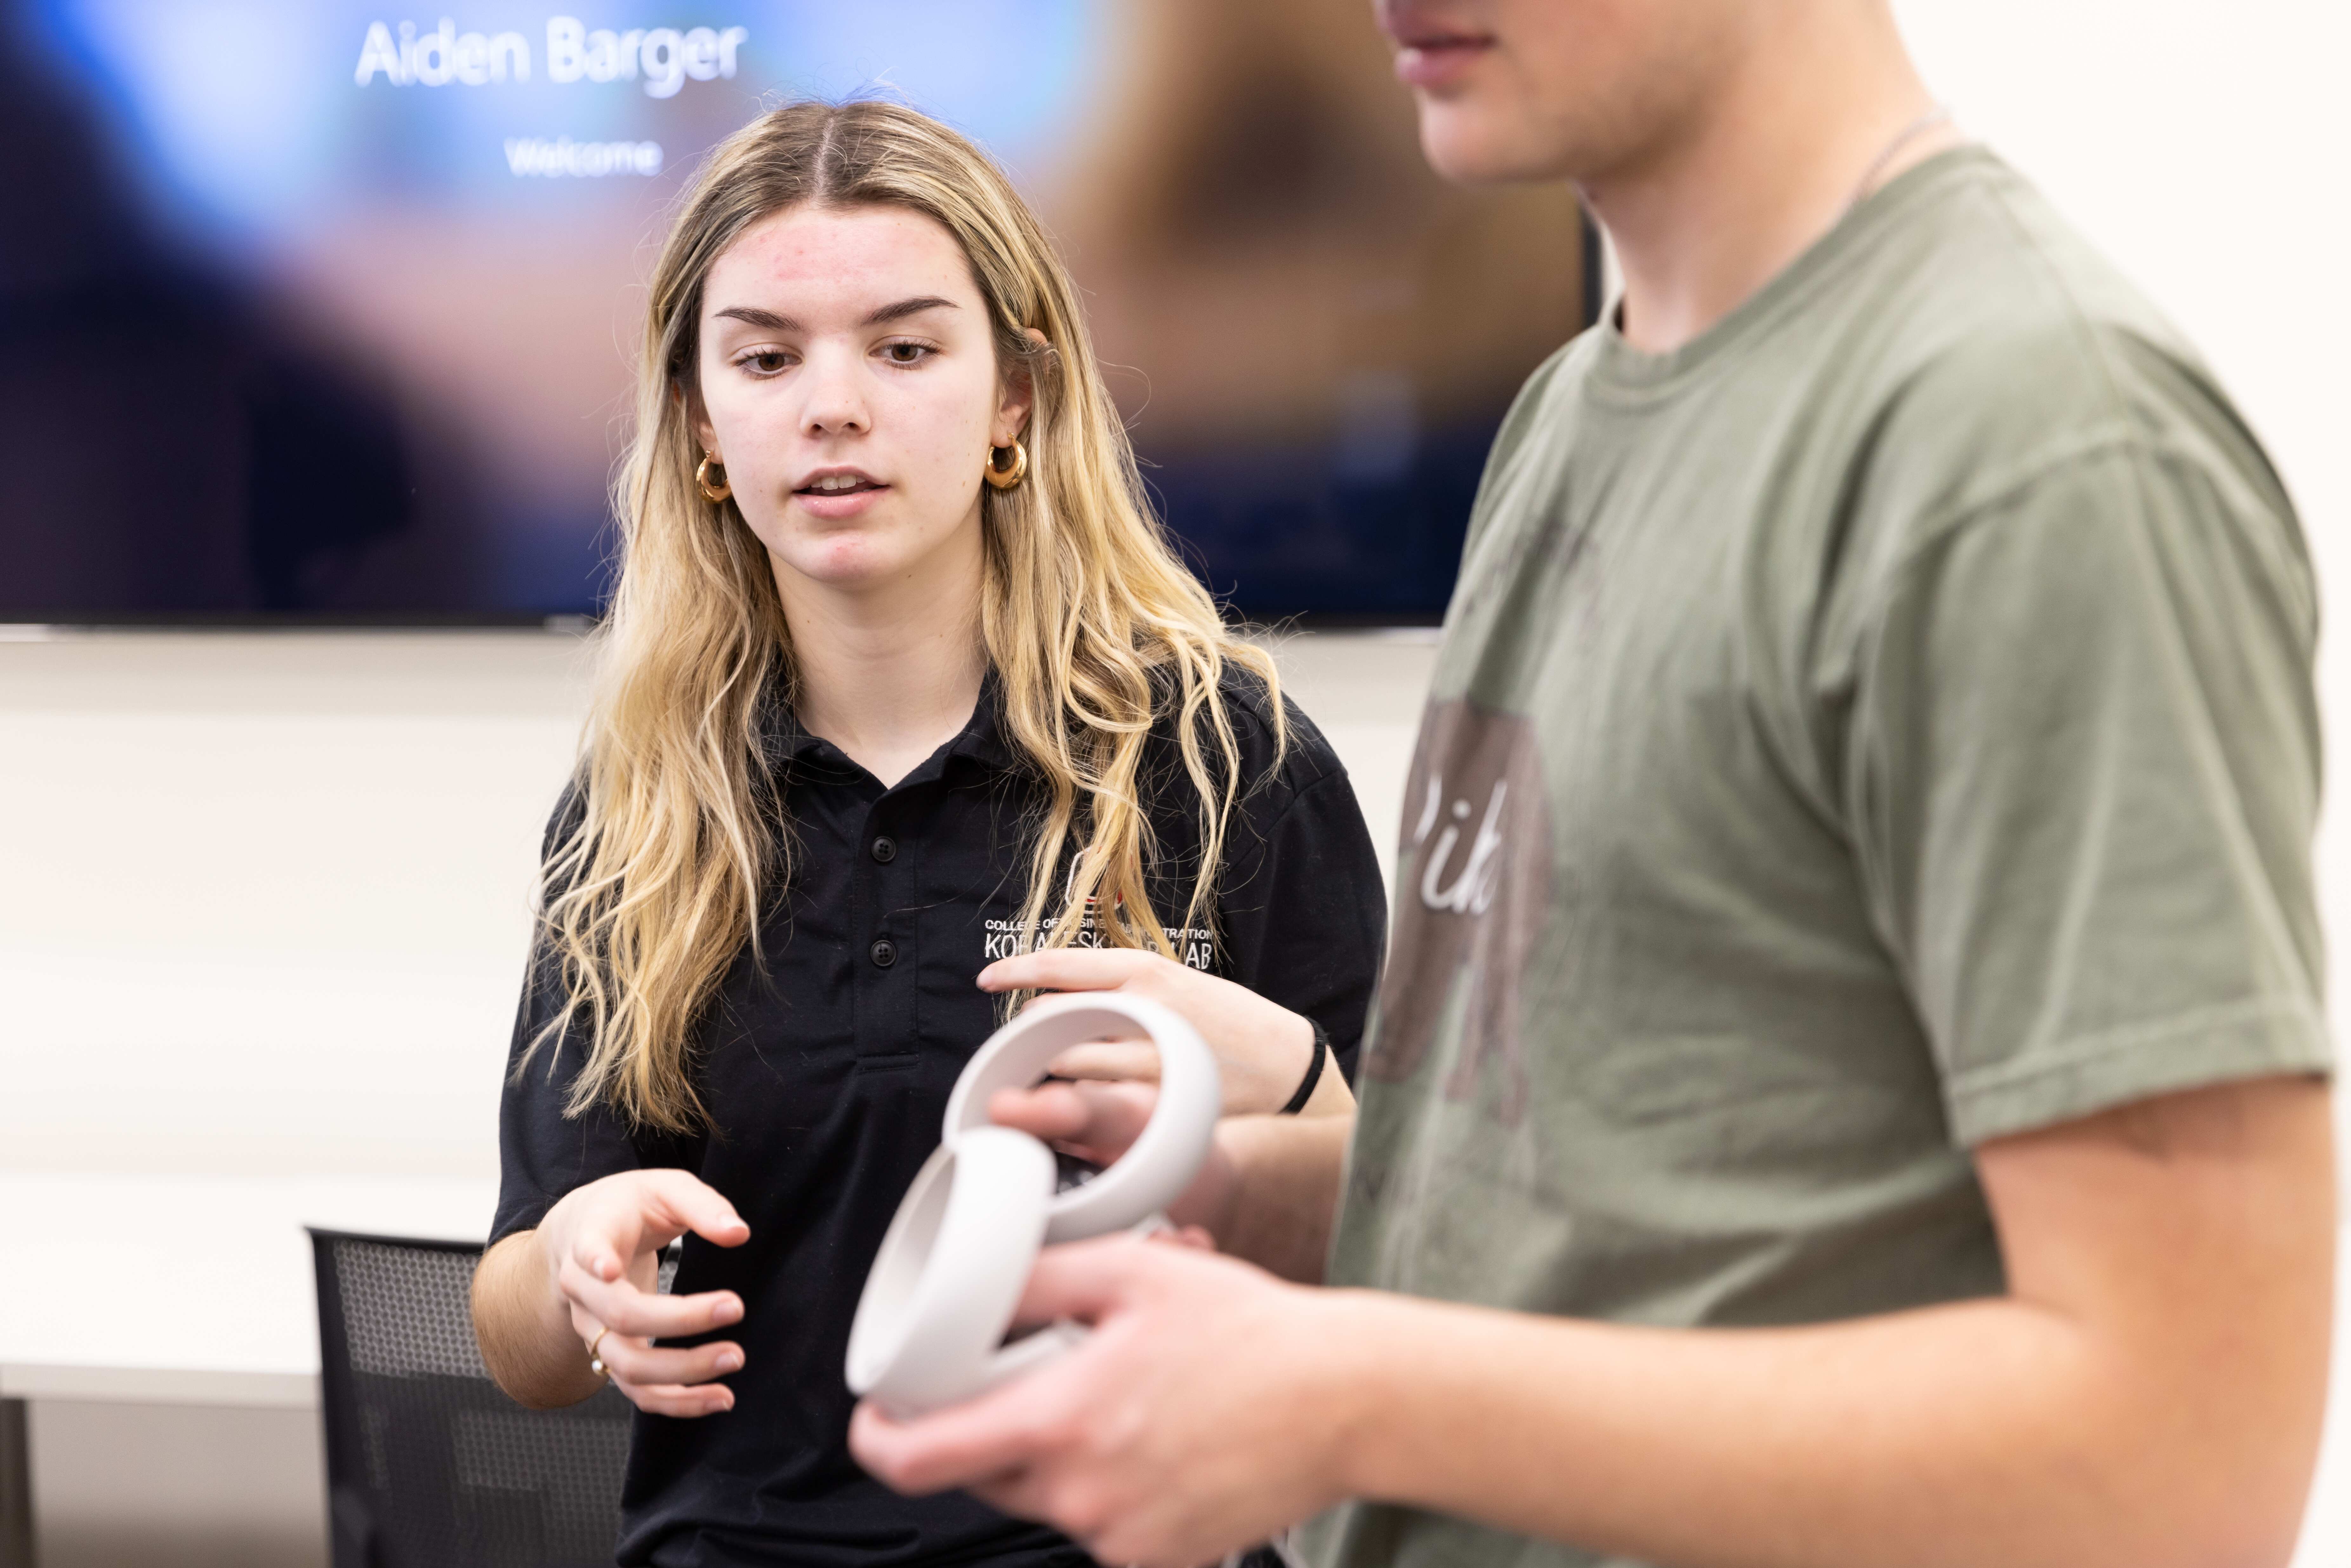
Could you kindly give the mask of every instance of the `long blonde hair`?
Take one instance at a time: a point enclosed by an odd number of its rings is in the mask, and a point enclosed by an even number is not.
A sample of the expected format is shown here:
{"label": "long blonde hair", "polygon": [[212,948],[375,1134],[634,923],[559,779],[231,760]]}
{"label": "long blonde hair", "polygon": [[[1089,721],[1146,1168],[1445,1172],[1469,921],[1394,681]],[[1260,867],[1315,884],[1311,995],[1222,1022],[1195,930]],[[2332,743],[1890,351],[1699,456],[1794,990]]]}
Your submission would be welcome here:
{"label": "long blonde hair", "polygon": [[1040,946],[1070,944],[1092,917],[1102,942],[1173,953],[1145,885],[1155,850],[1139,773],[1149,732],[1169,717],[1198,807],[1201,853],[1181,925],[1209,920],[1228,819],[1247,781],[1222,683],[1236,664],[1260,685],[1278,747],[1287,740],[1275,669],[1268,654],[1228,632],[1210,596],[1176,559],[1144,498],[1132,449],[1094,359],[1073,284],[1048,235],[1001,171],[972,143],[928,117],[888,102],[795,103],[767,113],[717,147],[684,196],[651,280],[632,445],[614,487],[623,546],[620,581],[601,632],[601,665],[570,805],[543,865],[538,938],[559,967],[563,1003],[532,1047],[579,1024],[588,1037],[569,1113],[608,1103],[635,1124],[684,1133],[703,1123],[689,1042],[726,968],[759,931],[761,901],[789,872],[779,788],[758,732],[774,690],[793,691],[793,649],[767,552],[732,502],[708,503],[694,483],[701,453],[689,414],[704,283],[715,260],[753,223],[799,204],[899,206],[931,217],[958,241],[989,310],[999,366],[1033,382],[1027,479],[1008,492],[984,488],[981,640],[998,679],[1006,733],[1041,784],[1021,926]]}

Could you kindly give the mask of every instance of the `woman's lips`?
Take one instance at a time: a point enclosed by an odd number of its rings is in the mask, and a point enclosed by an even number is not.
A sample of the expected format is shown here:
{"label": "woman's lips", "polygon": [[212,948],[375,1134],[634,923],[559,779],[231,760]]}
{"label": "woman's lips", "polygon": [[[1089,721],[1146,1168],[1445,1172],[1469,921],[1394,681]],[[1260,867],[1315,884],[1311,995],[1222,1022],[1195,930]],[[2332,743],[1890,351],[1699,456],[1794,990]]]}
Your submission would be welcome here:
{"label": "woman's lips", "polygon": [[1426,38],[1405,44],[1396,51],[1394,70],[1399,81],[1416,89],[1438,89],[1458,82],[1492,47],[1492,39],[1468,37],[1446,37]]}
{"label": "woman's lips", "polygon": [[835,520],[855,517],[872,506],[880,496],[887,493],[888,486],[868,481],[854,488],[827,491],[804,488],[794,492],[796,499],[811,514],[821,518]]}

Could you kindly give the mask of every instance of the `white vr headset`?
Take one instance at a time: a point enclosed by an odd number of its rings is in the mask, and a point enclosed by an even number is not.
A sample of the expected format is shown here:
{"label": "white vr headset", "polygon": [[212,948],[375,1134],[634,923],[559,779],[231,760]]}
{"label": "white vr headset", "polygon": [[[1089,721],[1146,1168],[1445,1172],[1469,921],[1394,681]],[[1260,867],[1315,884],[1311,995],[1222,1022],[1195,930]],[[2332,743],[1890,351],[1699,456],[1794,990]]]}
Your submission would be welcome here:
{"label": "white vr headset", "polygon": [[[1215,1058],[1190,1023],[1158,1003],[1113,992],[1050,995],[1033,1003],[988,1039],[966,1066],[946,1104],[942,1143],[915,1176],[883,1241],[858,1304],[847,1347],[848,1387],[896,1416],[911,1416],[970,1398],[1066,1353],[1086,1336],[1079,1325],[1061,1322],[1007,1345],[1004,1342],[1040,1248],[1149,1225],[1189,1186],[1207,1151],[1222,1103]],[[1033,1135],[987,1122],[988,1101],[1000,1090],[1030,1087],[1069,1047],[1139,1032],[1158,1050],[1158,1103],[1129,1151],[1090,1181],[1059,1193],[1053,1153]]]}

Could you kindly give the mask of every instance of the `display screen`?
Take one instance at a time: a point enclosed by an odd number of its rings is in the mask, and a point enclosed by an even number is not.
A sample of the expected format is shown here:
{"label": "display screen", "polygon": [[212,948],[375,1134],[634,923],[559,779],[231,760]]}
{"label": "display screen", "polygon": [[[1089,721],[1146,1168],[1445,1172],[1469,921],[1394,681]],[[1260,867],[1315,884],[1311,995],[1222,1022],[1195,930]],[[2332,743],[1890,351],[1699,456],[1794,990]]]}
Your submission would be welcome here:
{"label": "display screen", "polygon": [[1245,615],[1415,620],[1443,608],[1487,443],[1524,375],[1583,323],[1579,214],[1564,186],[1465,192],[1432,176],[1363,0],[813,0],[810,3],[468,4],[417,15],[333,0],[0,0],[0,622],[273,618],[430,622],[593,614],[608,591],[615,541],[606,488],[626,441],[646,277],[674,201],[707,149],[763,110],[794,97],[889,96],[939,116],[987,146],[1012,172],[1069,256],[1155,502],[1210,588]]}

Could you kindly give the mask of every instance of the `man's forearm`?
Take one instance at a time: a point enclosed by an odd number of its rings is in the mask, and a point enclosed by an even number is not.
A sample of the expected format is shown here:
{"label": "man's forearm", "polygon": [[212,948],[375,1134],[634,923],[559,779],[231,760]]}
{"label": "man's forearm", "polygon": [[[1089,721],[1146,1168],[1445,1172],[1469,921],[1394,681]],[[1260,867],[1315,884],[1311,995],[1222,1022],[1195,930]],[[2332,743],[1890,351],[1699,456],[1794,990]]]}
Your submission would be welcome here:
{"label": "man's forearm", "polygon": [[505,1238],[484,1256],[473,1281],[472,1303],[476,1336],[486,1365],[502,1390],[529,1408],[551,1408],[575,1404],[593,1395],[602,1385],[589,1368],[589,1359],[572,1331],[568,1305],[552,1287],[536,1244],[537,1231],[526,1231]]}
{"label": "man's forearm", "polygon": [[1673,1331],[1511,1314],[1352,1292],[1329,1297],[1327,1398],[1340,1406],[1346,1489],[1646,1560],[1750,1568],[2002,1563],[2005,1568],[2282,1566],[2291,1555],[2324,1419],[2335,1235],[2330,1098],[2322,1083],[2281,1078],[2168,1095],[1979,1148],[1977,1166],[2000,1229],[2010,1295],[1826,1324],[1782,1329]]}
{"label": "man's forearm", "polygon": [[2142,1379],[2061,1316],[2011,1300],[1982,1301],[1833,1325],[1779,1330],[1667,1331],[1543,1319],[1349,1291],[1332,1330],[1352,1421],[1342,1437],[1346,1490],[1642,1560],[1726,1568],[2123,1568],[2284,1563],[2308,1467],[2222,1421],[2199,1434],[2196,1402],[2166,1409],[2161,1377]]}
{"label": "man's forearm", "polygon": [[1228,1118],[1217,1134],[1232,1172],[1232,1185],[1211,1228],[1220,1250],[1249,1260],[1285,1279],[1311,1283],[1322,1280],[1353,1118],[1352,1114],[1290,1117],[1268,1115]]}

